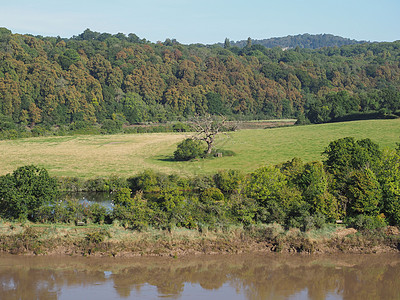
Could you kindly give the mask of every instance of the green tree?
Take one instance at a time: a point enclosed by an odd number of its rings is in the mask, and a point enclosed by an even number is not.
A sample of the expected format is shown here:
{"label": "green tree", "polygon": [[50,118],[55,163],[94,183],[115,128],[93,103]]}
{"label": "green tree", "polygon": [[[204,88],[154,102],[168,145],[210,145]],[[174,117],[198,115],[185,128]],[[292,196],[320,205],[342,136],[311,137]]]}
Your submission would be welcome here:
{"label": "green tree", "polygon": [[208,112],[213,115],[216,114],[214,115],[224,114],[225,110],[222,100],[221,95],[213,92],[210,92],[206,94],[206,95],[208,107]]}
{"label": "green tree", "polygon": [[[300,192],[295,186],[290,186],[285,175],[276,167],[261,167],[251,174],[244,188],[244,195],[249,198],[256,200],[260,207],[262,207],[259,213],[259,220],[265,222],[278,222],[282,224],[284,223],[287,215],[295,207],[302,203],[302,197]],[[307,204],[303,202],[303,206]]]}
{"label": "green tree", "polygon": [[80,59],[80,57],[76,50],[72,49],[67,49],[63,54],[59,56],[59,60],[60,64],[64,70],[68,70],[71,65],[78,62]]}
{"label": "green tree", "polygon": [[371,169],[366,168],[362,170],[357,170],[353,173],[348,182],[347,186],[346,193],[348,200],[347,208],[347,212],[349,216],[354,216],[360,214],[375,216],[380,212],[380,206],[382,199],[382,191],[379,183],[374,173]]}
{"label": "green tree", "polygon": [[338,218],[338,213],[337,200],[333,195],[329,193],[328,186],[328,177],[321,162],[313,162],[305,164],[303,172],[301,173],[296,181],[300,187],[302,191],[303,199],[310,204],[312,213],[319,213],[323,215],[329,219],[334,220]]}
{"label": "green tree", "polygon": [[31,165],[18,168],[12,174],[8,174],[0,177],[0,212],[3,217],[15,219],[19,218],[28,219],[33,219],[36,210],[42,206],[53,203],[59,195],[56,180],[50,177],[48,173],[45,169]]}
{"label": "green tree", "polygon": [[132,200],[131,193],[132,193],[131,189],[127,188],[123,188],[119,190],[118,190],[113,198],[113,203],[116,205],[128,206],[132,205]]}
{"label": "green tree", "polygon": [[395,113],[399,108],[400,110],[400,92],[398,91],[393,88],[389,89],[385,89],[380,92],[380,95],[383,107],[390,111],[390,112]]}
{"label": "green tree", "polygon": [[392,150],[385,150],[383,153],[380,167],[377,176],[382,188],[383,200],[383,206],[382,211],[391,225],[400,226],[400,151],[397,152]]}
{"label": "green tree", "polygon": [[[334,179],[331,189],[332,194],[338,199],[339,215],[345,215],[349,212],[354,213],[354,211],[349,210],[348,206],[350,202],[356,203],[361,196],[357,196],[357,188],[355,188],[358,184],[363,185],[366,181],[370,180],[374,184],[374,175],[370,178],[368,173],[363,173],[366,169],[370,169],[373,175],[377,169],[382,155],[378,145],[374,143],[369,139],[356,140],[352,137],[345,137],[331,142],[323,153],[328,157],[324,162],[328,172],[332,174]],[[357,203],[356,207],[361,206]],[[362,190],[362,186],[358,188]],[[369,191],[370,195],[373,192]]]}
{"label": "green tree", "polygon": [[123,112],[127,120],[131,124],[143,122],[148,121],[148,108],[147,104],[143,101],[142,97],[139,94],[132,92],[126,94],[122,101],[123,105]]}
{"label": "green tree", "polygon": [[249,36],[246,43],[246,48],[251,48],[252,44],[252,40]]}
{"label": "green tree", "polygon": [[328,157],[324,162],[329,172],[335,176],[337,180],[341,181],[346,180],[346,176],[353,170],[358,170],[367,167],[374,169],[381,158],[381,152],[378,145],[369,139],[356,140],[352,137],[346,137],[331,142],[323,153]]}
{"label": "green tree", "polygon": [[226,38],[224,42],[224,49],[229,49],[231,47],[230,42],[228,38]]}

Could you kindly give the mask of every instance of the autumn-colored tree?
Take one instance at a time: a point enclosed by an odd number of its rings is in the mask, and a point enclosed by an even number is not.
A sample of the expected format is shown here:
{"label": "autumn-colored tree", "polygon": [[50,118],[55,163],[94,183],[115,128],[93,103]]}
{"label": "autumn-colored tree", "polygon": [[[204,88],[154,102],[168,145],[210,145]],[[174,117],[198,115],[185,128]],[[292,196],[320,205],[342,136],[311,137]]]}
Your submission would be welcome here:
{"label": "autumn-colored tree", "polygon": [[231,43],[226,38],[225,45],[206,47],[199,45],[183,45],[174,40],[153,44],[135,35],[101,33],[88,30],[70,39],[13,34],[5,28],[0,28],[0,113],[12,117],[15,123],[59,125],[79,120],[89,123],[100,122],[126,110],[122,101],[125,93],[137,93],[145,104],[149,121],[162,121],[207,113],[228,115],[232,118],[258,118],[302,116],[313,123],[327,122],[341,118],[352,118],[358,114],[381,115],[398,112],[398,103],[400,67],[396,59],[400,54],[399,42],[387,43],[377,43],[310,50],[298,48],[283,51],[279,46],[272,49],[253,43],[250,38],[240,43]]}

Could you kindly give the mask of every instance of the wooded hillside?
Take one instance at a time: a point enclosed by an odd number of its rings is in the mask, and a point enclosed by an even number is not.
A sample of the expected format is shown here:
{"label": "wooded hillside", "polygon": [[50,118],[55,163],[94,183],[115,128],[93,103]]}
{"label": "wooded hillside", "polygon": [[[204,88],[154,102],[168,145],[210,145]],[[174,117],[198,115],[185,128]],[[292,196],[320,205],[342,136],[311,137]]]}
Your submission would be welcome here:
{"label": "wooded hillside", "polygon": [[[340,47],[345,45],[349,45],[366,43],[366,41],[359,41],[330,34],[320,34],[314,35],[305,33],[307,34],[290,35],[283,37],[275,37],[267,39],[260,39],[262,40],[253,39],[252,44],[259,44],[268,48],[280,47],[283,48],[305,48],[316,49],[326,47]],[[230,41],[231,46],[236,46],[243,49],[247,44],[247,40],[241,40],[236,42]]]}
{"label": "wooded hillside", "polygon": [[88,29],[81,34],[70,39],[13,34],[7,28],[0,28],[0,107],[1,131],[10,127],[40,124],[44,126],[83,123],[102,123],[109,119],[133,124],[139,122],[161,122],[206,113],[227,115],[231,118],[263,119],[268,118],[295,117],[305,120],[304,116],[314,123],[325,122],[351,114],[373,112],[388,113],[395,112],[399,107],[400,73],[400,41],[389,43],[370,43],[314,50],[297,48],[285,51],[278,47],[270,49],[260,45],[253,45],[249,39],[245,48],[231,47],[228,40],[225,46],[183,45],[174,40],[152,43],[138,37],[134,34],[124,35],[93,32]]}

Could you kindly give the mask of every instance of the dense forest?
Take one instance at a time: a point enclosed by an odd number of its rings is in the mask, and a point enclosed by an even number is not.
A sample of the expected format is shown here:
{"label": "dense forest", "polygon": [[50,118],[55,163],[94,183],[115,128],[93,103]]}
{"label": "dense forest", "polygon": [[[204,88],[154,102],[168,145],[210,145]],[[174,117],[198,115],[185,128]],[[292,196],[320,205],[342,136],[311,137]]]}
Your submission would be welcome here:
{"label": "dense forest", "polygon": [[[295,36],[290,35],[285,37],[277,37],[266,39],[259,40],[253,39],[252,42],[255,45],[261,45],[270,48],[278,47],[283,48],[297,48],[295,47],[315,49],[326,47],[340,47],[345,45],[362,44],[367,42],[365,41],[359,41],[329,34],[318,34],[316,35],[306,34],[293,35]],[[247,40],[241,40],[236,42],[230,41],[230,46],[236,46],[243,49],[247,44]]]}
{"label": "dense forest", "polygon": [[185,119],[191,116],[205,113],[222,114],[231,119],[256,119],[296,117],[301,122],[321,123],[351,117],[357,117],[361,114],[384,115],[394,113],[399,109],[400,89],[400,42],[370,43],[321,48],[315,50],[298,47],[284,51],[281,47],[269,48],[255,44],[249,38],[243,48],[232,46],[227,39],[224,46],[195,44],[183,45],[176,41],[168,39],[163,42],[152,43],[135,35],[99,33],[88,29],[73,38],[48,37],[14,34],[6,28],[0,28],[0,133],[30,131],[34,128],[50,128],[66,126],[77,128],[95,124],[106,124],[110,127],[145,122],[162,122]]}

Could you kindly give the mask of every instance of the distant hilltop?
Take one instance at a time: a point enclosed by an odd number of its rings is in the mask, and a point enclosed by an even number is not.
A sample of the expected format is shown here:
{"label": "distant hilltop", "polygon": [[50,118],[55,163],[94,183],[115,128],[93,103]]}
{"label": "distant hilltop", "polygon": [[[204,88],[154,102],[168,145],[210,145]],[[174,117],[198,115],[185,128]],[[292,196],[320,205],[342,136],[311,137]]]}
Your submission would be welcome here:
{"label": "distant hilltop", "polygon": [[[314,35],[306,33],[306,34],[293,35],[289,35],[285,37],[277,37],[266,39],[259,40],[251,39],[251,43],[254,45],[258,44],[269,48],[279,47],[285,50],[298,47],[303,48],[316,49],[326,47],[340,47],[346,45],[369,43],[366,41],[359,41],[330,34],[318,34]],[[236,47],[243,48],[248,44],[248,39],[244,40],[238,41],[229,41],[231,47]],[[224,46],[224,43],[218,43],[218,45]]]}

